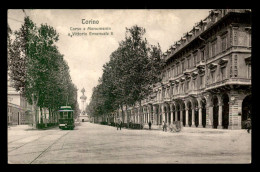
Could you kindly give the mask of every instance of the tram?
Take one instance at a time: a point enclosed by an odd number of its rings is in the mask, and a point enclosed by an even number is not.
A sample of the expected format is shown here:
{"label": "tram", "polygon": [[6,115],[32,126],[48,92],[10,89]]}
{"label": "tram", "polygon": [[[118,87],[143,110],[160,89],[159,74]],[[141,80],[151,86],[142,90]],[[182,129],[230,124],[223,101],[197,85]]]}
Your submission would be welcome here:
{"label": "tram", "polygon": [[73,130],[75,126],[74,123],[74,112],[71,107],[72,106],[61,106],[58,112],[59,112],[59,128],[62,129],[69,129]]}

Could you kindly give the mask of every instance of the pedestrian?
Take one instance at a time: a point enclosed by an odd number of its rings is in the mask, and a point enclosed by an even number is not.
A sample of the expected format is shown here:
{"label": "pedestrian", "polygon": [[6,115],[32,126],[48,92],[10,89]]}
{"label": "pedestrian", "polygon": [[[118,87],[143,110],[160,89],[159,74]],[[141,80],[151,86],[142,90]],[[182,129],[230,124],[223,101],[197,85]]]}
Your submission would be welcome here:
{"label": "pedestrian", "polygon": [[246,124],[247,132],[250,133],[251,127],[251,118],[249,117],[246,122]]}
{"label": "pedestrian", "polygon": [[151,126],[152,124],[150,120],[148,124],[149,126],[149,130],[151,130]]}
{"label": "pedestrian", "polygon": [[119,119],[116,124],[117,128],[117,130],[118,130],[120,123]]}
{"label": "pedestrian", "polygon": [[120,121],[120,131],[122,126],[122,121]]}
{"label": "pedestrian", "polygon": [[163,120],[163,131],[167,131],[167,127],[165,122]]}

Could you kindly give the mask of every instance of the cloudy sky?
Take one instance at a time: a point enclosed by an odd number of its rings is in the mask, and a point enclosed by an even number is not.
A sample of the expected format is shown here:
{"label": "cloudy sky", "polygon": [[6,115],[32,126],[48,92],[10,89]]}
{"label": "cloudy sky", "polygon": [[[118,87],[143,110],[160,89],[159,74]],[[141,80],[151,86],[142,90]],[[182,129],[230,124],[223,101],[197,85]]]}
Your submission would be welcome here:
{"label": "cloudy sky", "polygon": [[[92,88],[98,84],[98,78],[102,76],[102,65],[109,61],[109,56],[113,51],[117,49],[119,42],[124,39],[126,27],[130,28],[131,26],[136,25],[144,27],[147,30],[145,36],[150,44],[156,45],[155,44],[159,43],[164,53],[174,42],[179,40],[183,34],[191,30],[195,23],[205,18],[209,13],[209,9],[191,10],[50,10],[25,10],[25,14],[22,10],[15,9],[17,10],[8,10],[8,23],[12,30],[18,30],[21,26],[25,15],[27,15],[39,26],[46,23],[49,25],[54,27],[60,35],[60,38],[57,44],[61,53],[67,62],[70,68],[70,74],[73,82],[79,90],[78,93],[79,98],[81,94],[80,90],[84,87],[86,91],[85,94],[87,97],[87,103],[88,103],[92,94]],[[68,36],[68,33],[72,33],[71,28],[79,28],[83,29],[85,27],[109,27],[112,29],[108,32],[113,32],[113,35],[106,35]],[[99,24],[82,24],[82,19],[91,20],[98,20]],[[91,31],[94,32],[104,32],[102,31]],[[83,31],[87,33],[90,31]],[[82,30],[78,32],[83,32]]]}

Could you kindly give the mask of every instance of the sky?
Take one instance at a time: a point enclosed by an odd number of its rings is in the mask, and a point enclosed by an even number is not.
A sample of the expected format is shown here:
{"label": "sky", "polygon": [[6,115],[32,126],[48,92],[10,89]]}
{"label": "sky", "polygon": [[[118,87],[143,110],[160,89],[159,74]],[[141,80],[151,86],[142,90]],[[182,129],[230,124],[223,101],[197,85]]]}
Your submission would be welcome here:
{"label": "sky", "polygon": [[[39,10],[35,9],[25,9],[24,12],[20,9],[10,10],[8,12],[8,23],[12,31],[17,30],[20,28],[23,22],[25,15],[29,16],[38,27],[42,24],[46,24],[52,26],[59,34],[59,40],[56,45],[57,45],[60,52],[69,65],[72,81],[78,89],[78,101],[80,105],[81,89],[84,87],[87,98],[86,102],[89,103],[92,94],[92,90],[98,83],[98,79],[102,76],[103,70],[102,72],[103,65],[109,61],[110,54],[118,48],[119,42],[124,39],[126,29],[136,25],[146,28],[146,33],[144,36],[151,45],[156,45],[159,43],[163,52],[167,52],[167,49],[182,37],[184,33],[186,33],[192,29],[196,22],[204,19],[208,16],[210,9],[192,9],[187,10],[183,9],[159,10],[95,10],[88,9],[88,10],[43,9]],[[95,28],[104,27],[108,27],[112,30],[105,31],[95,30],[96,31],[84,30],[83,32],[83,28],[87,29],[89,27]],[[87,35],[75,36],[67,36],[73,32],[87,33]],[[102,32],[108,32],[109,35],[89,35],[89,32],[97,33]],[[98,24],[88,23],[90,24],[83,24],[81,19],[86,19],[83,21],[98,21]],[[80,28],[82,30],[74,31]]]}

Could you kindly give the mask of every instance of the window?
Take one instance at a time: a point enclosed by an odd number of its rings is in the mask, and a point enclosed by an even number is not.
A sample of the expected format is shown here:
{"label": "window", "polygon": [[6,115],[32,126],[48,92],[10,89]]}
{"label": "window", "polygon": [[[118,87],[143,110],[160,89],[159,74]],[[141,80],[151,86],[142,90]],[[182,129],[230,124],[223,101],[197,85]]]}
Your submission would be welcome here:
{"label": "window", "polygon": [[177,74],[178,76],[180,72],[179,68],[179,64],[177,64]]}
{"label": "window", "polygon": [[68,112],[64,112],[64,114],[63,118],[66,119],[68,118]]}
{"label": "window", "polygon": [[204,82],[203,84],[204,76],[202,74],[200,77],[200,87],[204,87],[203,86]]}
{"label": "window", "polygon": [[174,67],[172,67],[172,77],[176,76],[175,75],[174,71]]}
{"label": "window", "polygon": [[248,64],[248,78],[251,79],[251,64]]}
{"label": "window", "polygon": [[204,56],[205,50],[203,50],[205,49],[201,50],[201,61],[204,61]]}
{"label": "window", "polygon": [[221,77],[222,80],[226,78],[226,67],[221,67],[221,76],[222,78]]}
{"label": "window", "polygon": [[212,81],[211,79],[212,83],[215,82],[215,71],[211,71],[211,77]]}
{"label": "window", "polygon": [[249,31],[249,33],[248,37],[249,43],[248,42],[250,48],[251,46],[251,31]]}
{"label": "window", "polygon": [[190,57],[188,57],[187,62],[187,67],[189,70],[190,66],[190,61],[191,61]]}
{"label": "window", "polygon": [[215,40],[212,44],[211,49],[211,57],[212,57],[216,55],[216,42]]}
{"label": "window", "polygon": [[196,55],[196,63],[199,63],[200,61],[200,56],[198,55]]}
{"label": "window", "polygon": [[182,74],[185,69],[184,66],[184,61],[182,61]]}
{"label": "window", "polygon": [[162,98],[166,97],[165,96],[165,90],[162,90]]}
{"label": "window", "polygon": [[196,55],[197,57],[196,53],[193,57],[193,66],[196,66],[196,57],[197,59]]}
{"label": "window", "polygon": [[188,92],[189,89],[189,81],[186,82],[186,88]]}
{"label": "window", "polygon": [[225,51],[227,48],[227,36],[223,36],[225,37],[222,37],[222,51]]}

